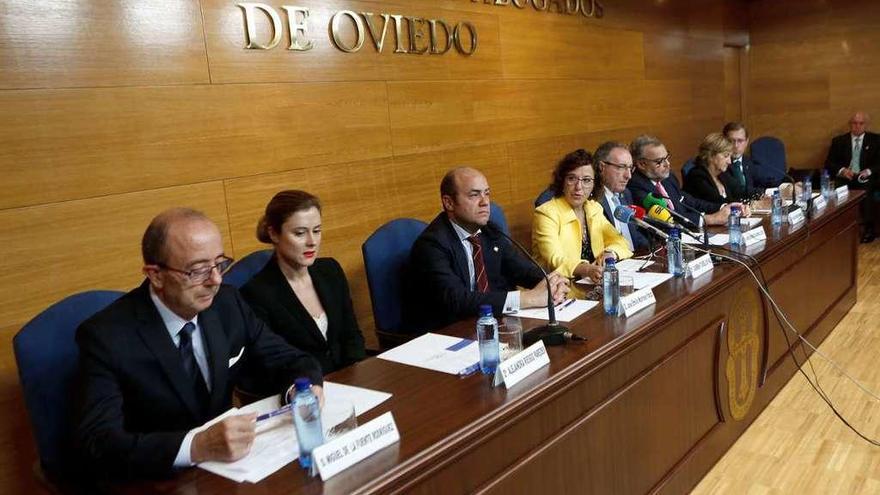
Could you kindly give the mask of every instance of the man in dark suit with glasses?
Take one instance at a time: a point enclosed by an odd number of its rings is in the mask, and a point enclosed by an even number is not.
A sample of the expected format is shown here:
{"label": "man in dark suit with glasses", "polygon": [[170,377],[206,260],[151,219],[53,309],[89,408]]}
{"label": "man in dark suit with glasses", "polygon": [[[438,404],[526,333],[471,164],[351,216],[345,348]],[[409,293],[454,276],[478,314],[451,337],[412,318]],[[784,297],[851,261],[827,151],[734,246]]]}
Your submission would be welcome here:
{"label": "man in dark suit with glasses", "polygon": [[258,319],[232,286],[221,285],[223,273],[233,261],[224,254],[219,228],[203,214],[194,210],[179,208],[160,213],[150,224],[142,239],[145,282],[82,324],[76,332],[80,353],[80,377],[76,439],[90,478],[137,478],[161,476],[205,460],[230,461],[246,456],[255,437],[255,416],[251,415],[231,416],[203,430],[198,427],[232,407],[232,390],[244,376],[257,377],[267,393],[287,391],[297,377],[309,377],[321,397],[322,373],[313,358],[289,345]]}

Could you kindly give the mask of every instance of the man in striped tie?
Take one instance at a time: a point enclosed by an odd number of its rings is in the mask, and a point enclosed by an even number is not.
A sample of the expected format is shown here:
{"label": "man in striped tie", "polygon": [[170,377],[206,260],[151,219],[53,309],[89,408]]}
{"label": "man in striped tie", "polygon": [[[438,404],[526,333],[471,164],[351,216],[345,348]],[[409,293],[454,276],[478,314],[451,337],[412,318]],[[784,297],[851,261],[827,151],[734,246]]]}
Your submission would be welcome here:
{"label": "man in striped tie", "polygon": [[874,197],[874,192],[876,188],[876,176],[880,162],[880,135],[866,131],[869,124],[869,116],[864,112],[858,111],[849,120],[850,132],[841,135],[833,138],[825,163],[825,167],[831,177],[836,177],[836,185],[845,185],[852,189],[866,190],[866,196],[861,205],[862,243],[872,242],[875,238],[874,221],[877,204]]}
{"label": "man in striped tie", "polygon": [[[496,314],[516,311],[521,308],[540,307],[547,305],[548,290],[542,271],[522,254],[502,234],[499,226],[490,221],[490,191],[487,179],[480,171],[467,167],[460,167],[449,171],[443,178],[440,188],[443,210],[417,239],[412,248],[408,273],[408,288],[405,292],[403,313],[406,324],[415,332],[435,329],[465,318],[476,316],[480,305],[490,304]],[[551,295],[556,303],[561,302],[568,290],[568,281],[552,272],[549,276]]]}

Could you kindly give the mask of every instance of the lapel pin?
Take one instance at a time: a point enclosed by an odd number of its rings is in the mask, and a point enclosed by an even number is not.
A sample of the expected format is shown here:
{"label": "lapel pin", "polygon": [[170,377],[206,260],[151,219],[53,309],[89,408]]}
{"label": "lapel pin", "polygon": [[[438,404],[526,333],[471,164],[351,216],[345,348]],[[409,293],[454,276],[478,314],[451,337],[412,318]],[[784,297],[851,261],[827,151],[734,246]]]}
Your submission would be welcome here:
{"label": "lapel pin", "polygon": [[496,246],[493,246],[493,250],[494,252],[498,252],[499,250],[500,249]]}

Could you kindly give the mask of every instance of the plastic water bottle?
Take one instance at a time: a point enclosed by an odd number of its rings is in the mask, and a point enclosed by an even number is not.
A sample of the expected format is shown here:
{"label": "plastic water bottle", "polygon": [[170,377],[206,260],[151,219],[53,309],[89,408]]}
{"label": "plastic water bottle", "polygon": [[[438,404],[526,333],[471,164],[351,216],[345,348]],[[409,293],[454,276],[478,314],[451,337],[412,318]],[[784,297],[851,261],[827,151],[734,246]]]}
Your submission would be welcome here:
{"label": "plastic water bottle", "polygon": [[605,261],[603,272],[603,301],[604,311],[606,315],[616,316],[619,311],[620,288],[619,283],[619,273],[616,267],[616,263],[613,257],[608,257]]}
{"label": "plastic water bottle", "polygon": [[729,244],[732,246],[740,246],[742,243],[742,235],[740,213],[739,207],[735,206],[730,206],[730,213],[728,218]]}
{"label": "plastic water bottle", "polygon": [[806,208],[812,198],[812,188],[811,179],[808,177],[806,177],[803,182],[803,202]]}
{"label": "plastic water bottle", "polygon": [[681,239],[681,232],[677,227],[669,230],[669,236],[667,240],[667,263],[668,273],[669,273],[676,277],[682,277],[685,273],[685,269],[683,259]]}
{"label": "plastic water bottle", "polygon": [[476,324],[476,330],[478,339],[480,355],[480,368],[483,374],[494,374],[499,363],[500,355],[497,320],[493,317],[492,305],[480,305],[480,315]]}
{"label": "plastic water bottle", "polygon": [[771,207],[771,222],[773,226],[777,226],[782,225],[783,221],[783,215],[782,200],[780,194],[778,190],[773,192]]}
{"label": "plastic water bottle", "polygon": [[311,383],[309,378],[298,378],[295,382],[295,393],[292,403],[292,411],[299,450],[299,462],[302,467],[308,469],[312,467],[312,450],[324,443],[323,432],[318,399],[311,390]]}
{"label": "plastic water bottle", "polygon": [[822,195],[827,201],[831,199],[832,191],[831,183],[829,174],[827,169],[823,169],[821,172],[820,181],[820,187]]}

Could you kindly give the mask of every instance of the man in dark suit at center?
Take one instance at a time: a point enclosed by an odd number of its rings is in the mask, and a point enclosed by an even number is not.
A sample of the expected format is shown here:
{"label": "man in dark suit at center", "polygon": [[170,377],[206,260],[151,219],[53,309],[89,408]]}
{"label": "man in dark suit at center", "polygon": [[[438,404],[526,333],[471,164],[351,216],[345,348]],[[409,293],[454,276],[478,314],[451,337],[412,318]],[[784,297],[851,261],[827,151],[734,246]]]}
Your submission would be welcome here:
{"label": "man in dark suit at center", "polygon": [[[513,245],[500,234],[499,227],[489,220],[490,210],[490,194],[487,180],[482,173],[472,168],[461,167],[449,171],[442,180],[440,190],[443,210],[431,223],[413,244],[408,269],[408,289],[405,294],[404,319],[407,326],[412,332],[422,332],[435,329],[465,318],[476,316],[480,305],[491,304],[496,315],[525,308],[547,306],[547,287],[541,270],[520,254]],[[561,302],[568,290],[567,281],[554,272],[549,276],[553,297],[556,303]],[[529,288],[525,290],[517,290],[517,286]]]}
{"label": "man in dark suit at center", "polygon": [[718,225],[726,225],[730,205],[724,204],[719,208],[717,204],[702,200],[682,191],[677,178],[671,172],[670,160],[671,156],[662,142],[654,136],[642,135],[634,139],[630,146],[630,152],[637,168],[627,186],[631,193],[636,204],[641,205],[648,194],[652,194],[656,197],[666,198],[668,208],[686,217],[695,224]]}
{"label": "man in dark suit at center", "polygon": [[322,373],[316,361],[275,335],[251,310],[234,287],[221,285],[221,275],[232,261],[225,256],[219,229],[202,212],[180,208],[166,211],[155,218],[145,232],[142,244],[145,282],[83,323],[78,329],[76,337],[80,352],[80,382],[77,398],[79,404],[75,437],[90,478],[136,478],[164,476],[180,468],[204,461],[232,461],[247,455],[255,437],[255,414],[230,416],[203,430],[198,427],[232,407],[232,390],[243,376],[258,377],[267,392],[287,391],[296,377],[310,377],[317,395],[321,396]]}
{"label": "man in dark suit at center", "polygon": [[836,177],[837,185],[845,185],[852,189],[858,189],[865,190],[866,196],[861,205],[862,243],[871,243],[875,238],[874,223],[876,204],[874,200],[874,195],[877,180],[876,175],[880,170],[880,135],[866,131],[869,121],[868,115],[863,112],[856,112],[849,121],[850,132],[833,138],[825,163],[825,167],[831,177]]}

